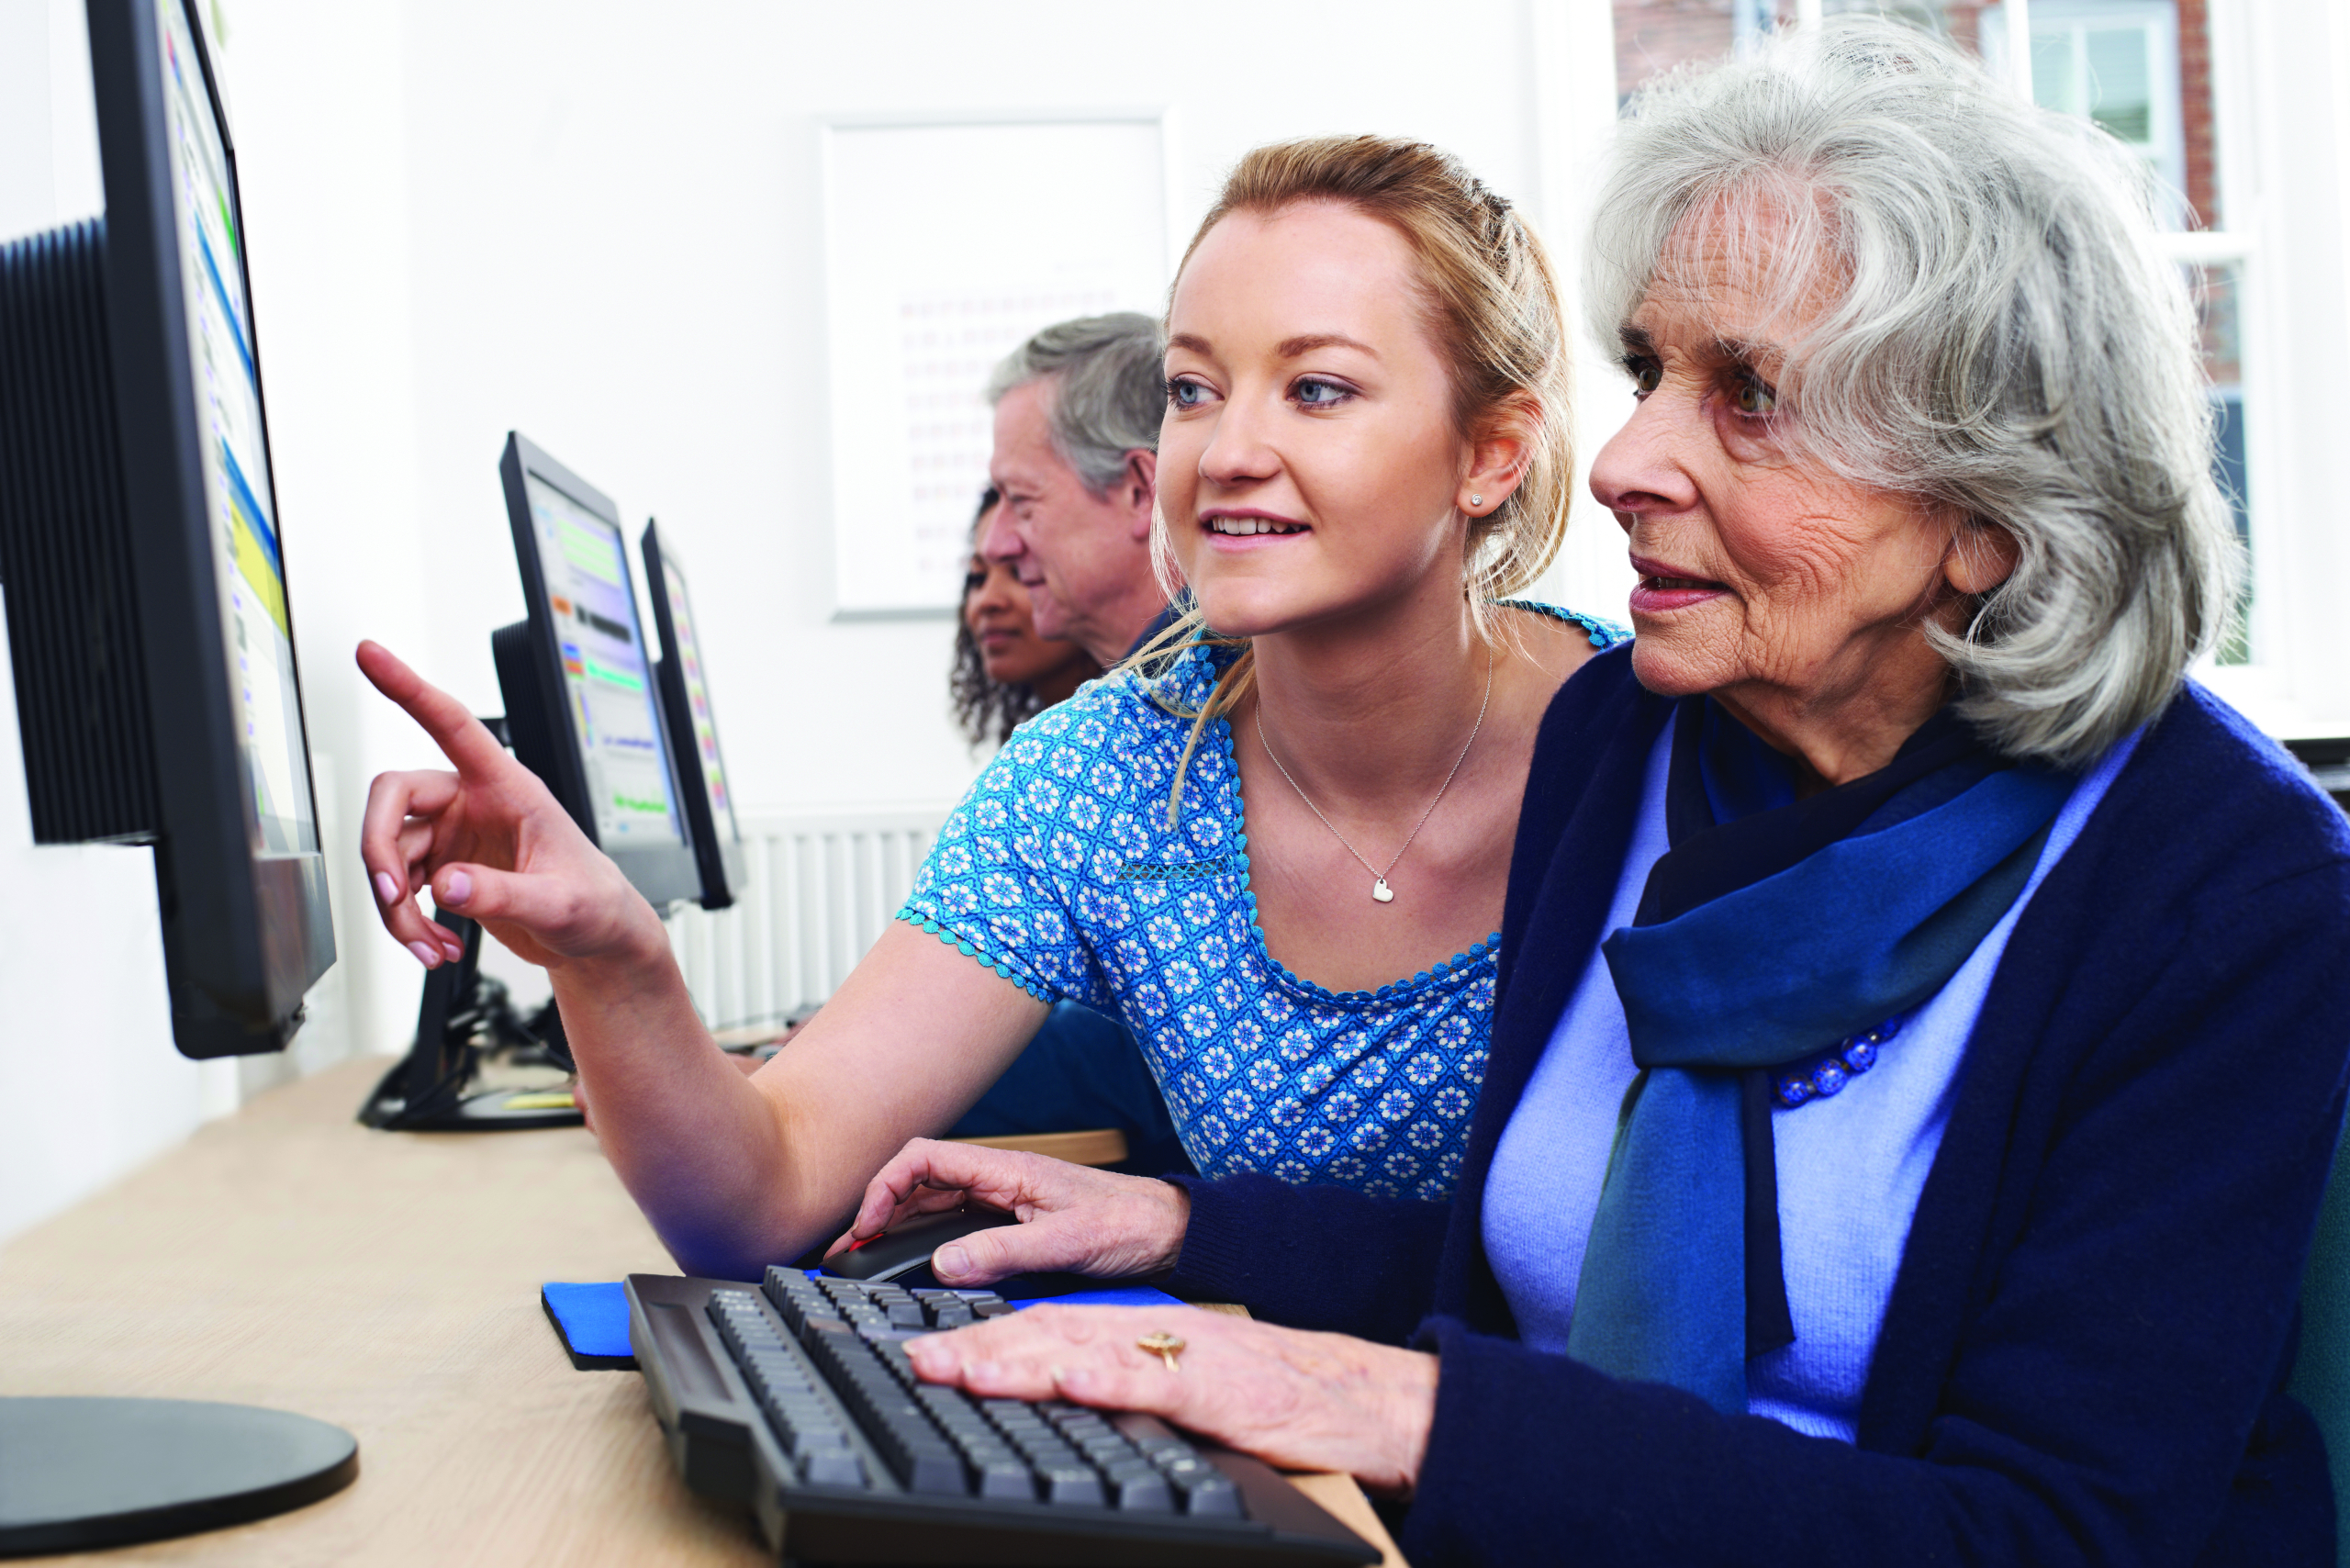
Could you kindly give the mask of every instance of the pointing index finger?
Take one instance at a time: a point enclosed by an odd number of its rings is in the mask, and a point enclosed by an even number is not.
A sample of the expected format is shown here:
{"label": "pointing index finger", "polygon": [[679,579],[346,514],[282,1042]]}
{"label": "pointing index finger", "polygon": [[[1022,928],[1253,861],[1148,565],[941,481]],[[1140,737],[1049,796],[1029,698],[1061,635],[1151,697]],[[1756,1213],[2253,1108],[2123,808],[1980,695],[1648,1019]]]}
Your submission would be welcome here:
{"label": "pointing index finger", "polygon": [[509,760],[504,749],[476,717],[452,696],[427,682],[388,649],[368,639],[358,644],[357,662],[363,673],[380,692],[403,708],[435,742],[462,775],[476,778],[501,768]]}

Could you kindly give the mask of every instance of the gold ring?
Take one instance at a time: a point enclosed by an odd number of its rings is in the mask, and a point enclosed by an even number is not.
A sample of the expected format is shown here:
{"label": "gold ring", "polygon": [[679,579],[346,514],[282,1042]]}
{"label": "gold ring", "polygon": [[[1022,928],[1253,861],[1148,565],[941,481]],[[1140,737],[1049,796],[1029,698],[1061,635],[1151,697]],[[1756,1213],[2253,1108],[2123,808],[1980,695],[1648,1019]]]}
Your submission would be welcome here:
{"label": "gold ring", "polygon": [[1138,1350],[1160,1357],[1169,1372],[1180,1372],[1178,1354],[1186,1348],[1186,1341],[1180,1337],[1162,1331],[1153,1331],[1136,1341]]}

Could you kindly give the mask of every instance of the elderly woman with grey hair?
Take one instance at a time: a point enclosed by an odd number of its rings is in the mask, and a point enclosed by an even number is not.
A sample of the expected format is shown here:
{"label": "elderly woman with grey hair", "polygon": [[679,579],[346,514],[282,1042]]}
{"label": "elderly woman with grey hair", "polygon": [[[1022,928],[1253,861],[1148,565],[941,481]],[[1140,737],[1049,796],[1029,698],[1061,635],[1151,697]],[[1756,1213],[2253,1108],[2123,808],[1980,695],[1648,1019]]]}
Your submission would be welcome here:
{"label": "elderly woman with grey hair", "polygon": [[[1007,1158],[972,1162],[970,1192],[1055,1225],[1063,1264],[1173,1269],[1173,1290],[1252,1304],[1258,1323],[1171,1308],[1046,1308],[912,1345],[921,1372],[974,1392],[1147,1409],[1282,1463],[1344,1470],[1411,1500],[1402,1544],[1414,1562],[2331,1562],[2333,1508],[2317,1428],[2288,1394],[2299,1279],[2342,1115],[2350,977],[2350,833],[2284,756],[2185,676],[2232,610],[2235,567],[2186,296],[2155,244],[2139,175],[2100,133],[2017,102],[1939,42],[1850,21],[1646,93],[1623,129],[1591,252],[1588,302],[1630,374],[1638,406],[1591,481],[1630,539],[1637,641],[1595,657],[1559,694],[1541,730],[1516,845],[1490,1066],[1456,1197],[1427,1204],[1243,1176],[1180,1190]],[[906,1202],[901,1160],[868,1191],[866,1226]]]}

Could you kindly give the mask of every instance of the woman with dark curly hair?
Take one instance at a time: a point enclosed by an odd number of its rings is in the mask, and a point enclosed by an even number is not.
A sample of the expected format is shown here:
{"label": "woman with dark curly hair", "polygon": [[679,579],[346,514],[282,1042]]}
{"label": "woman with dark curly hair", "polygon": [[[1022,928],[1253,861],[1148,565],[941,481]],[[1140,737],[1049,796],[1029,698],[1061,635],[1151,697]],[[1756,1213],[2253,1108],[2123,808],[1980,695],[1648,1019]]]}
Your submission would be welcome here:
{"label": "woman with dark curly hair", "polygon": [[[1191,1168],[1155,1083],[1130,1034],[1115,1020],[1076,1002],[1057,1003],[1029,1045],[949,1130],[949,1137],[1001,1137],[1108,1126],[1125,1134],[1129,1156],[1116,1169],[1151,1175]],[[953,712],[973,748],[1002,745],[1021,722],[1074,695],[1080,686],[1102,673],[1100,665],[1077,642],[1036,634],[1027,590],[1009,566],[984,558],[974,550],[965,584],[950,681]],[[970,534],[976,546],[1002,498],[990,486],[980,499]]]}
{"label": "woman with dark curly hair", "polygon": [[[1080,685],[1102,673],[1100,665],[1075,641],[1038,637],[1035,630],[1027,591],[1008,565],[988,560],[974,551],[966,577],[950,684],[953,714],[973,747],[1002,745],[1021,722],[1072,696]],[[976,543],[1002,498],[992,486],[982,494],[971,535]]]}

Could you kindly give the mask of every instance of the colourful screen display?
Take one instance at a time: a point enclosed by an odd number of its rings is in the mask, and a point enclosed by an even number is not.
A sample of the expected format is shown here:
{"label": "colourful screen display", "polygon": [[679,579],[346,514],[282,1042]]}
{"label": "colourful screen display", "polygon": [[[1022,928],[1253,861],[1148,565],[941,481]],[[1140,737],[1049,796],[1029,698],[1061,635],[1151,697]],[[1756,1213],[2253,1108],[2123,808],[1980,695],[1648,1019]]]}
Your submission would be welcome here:
{"label": "colourful screen display", "polygon": [[599,841],[609,848],[683,845],[685,838],[671,791],[652,675],[618,528],[537,476],[528,473],[525,481],[552,624],[559,645],[563,673]]}
{"label": "colourful screen display", "polygon": [[261,852],[316,852],[318,846],[267,440],[263,417],[252,316],[225,145],[214,117],[187,17],[176,3],[157,6],[174,204],[210,532],[222,602],[225,647]]}
{"label": "colourful screen display", "polygon": [[711,700],[684,579],[676,561],[665,554],[660,565],[691,720],[694,748],[711,806],[717,836],[722,843],[739,837],[719,747]]}

